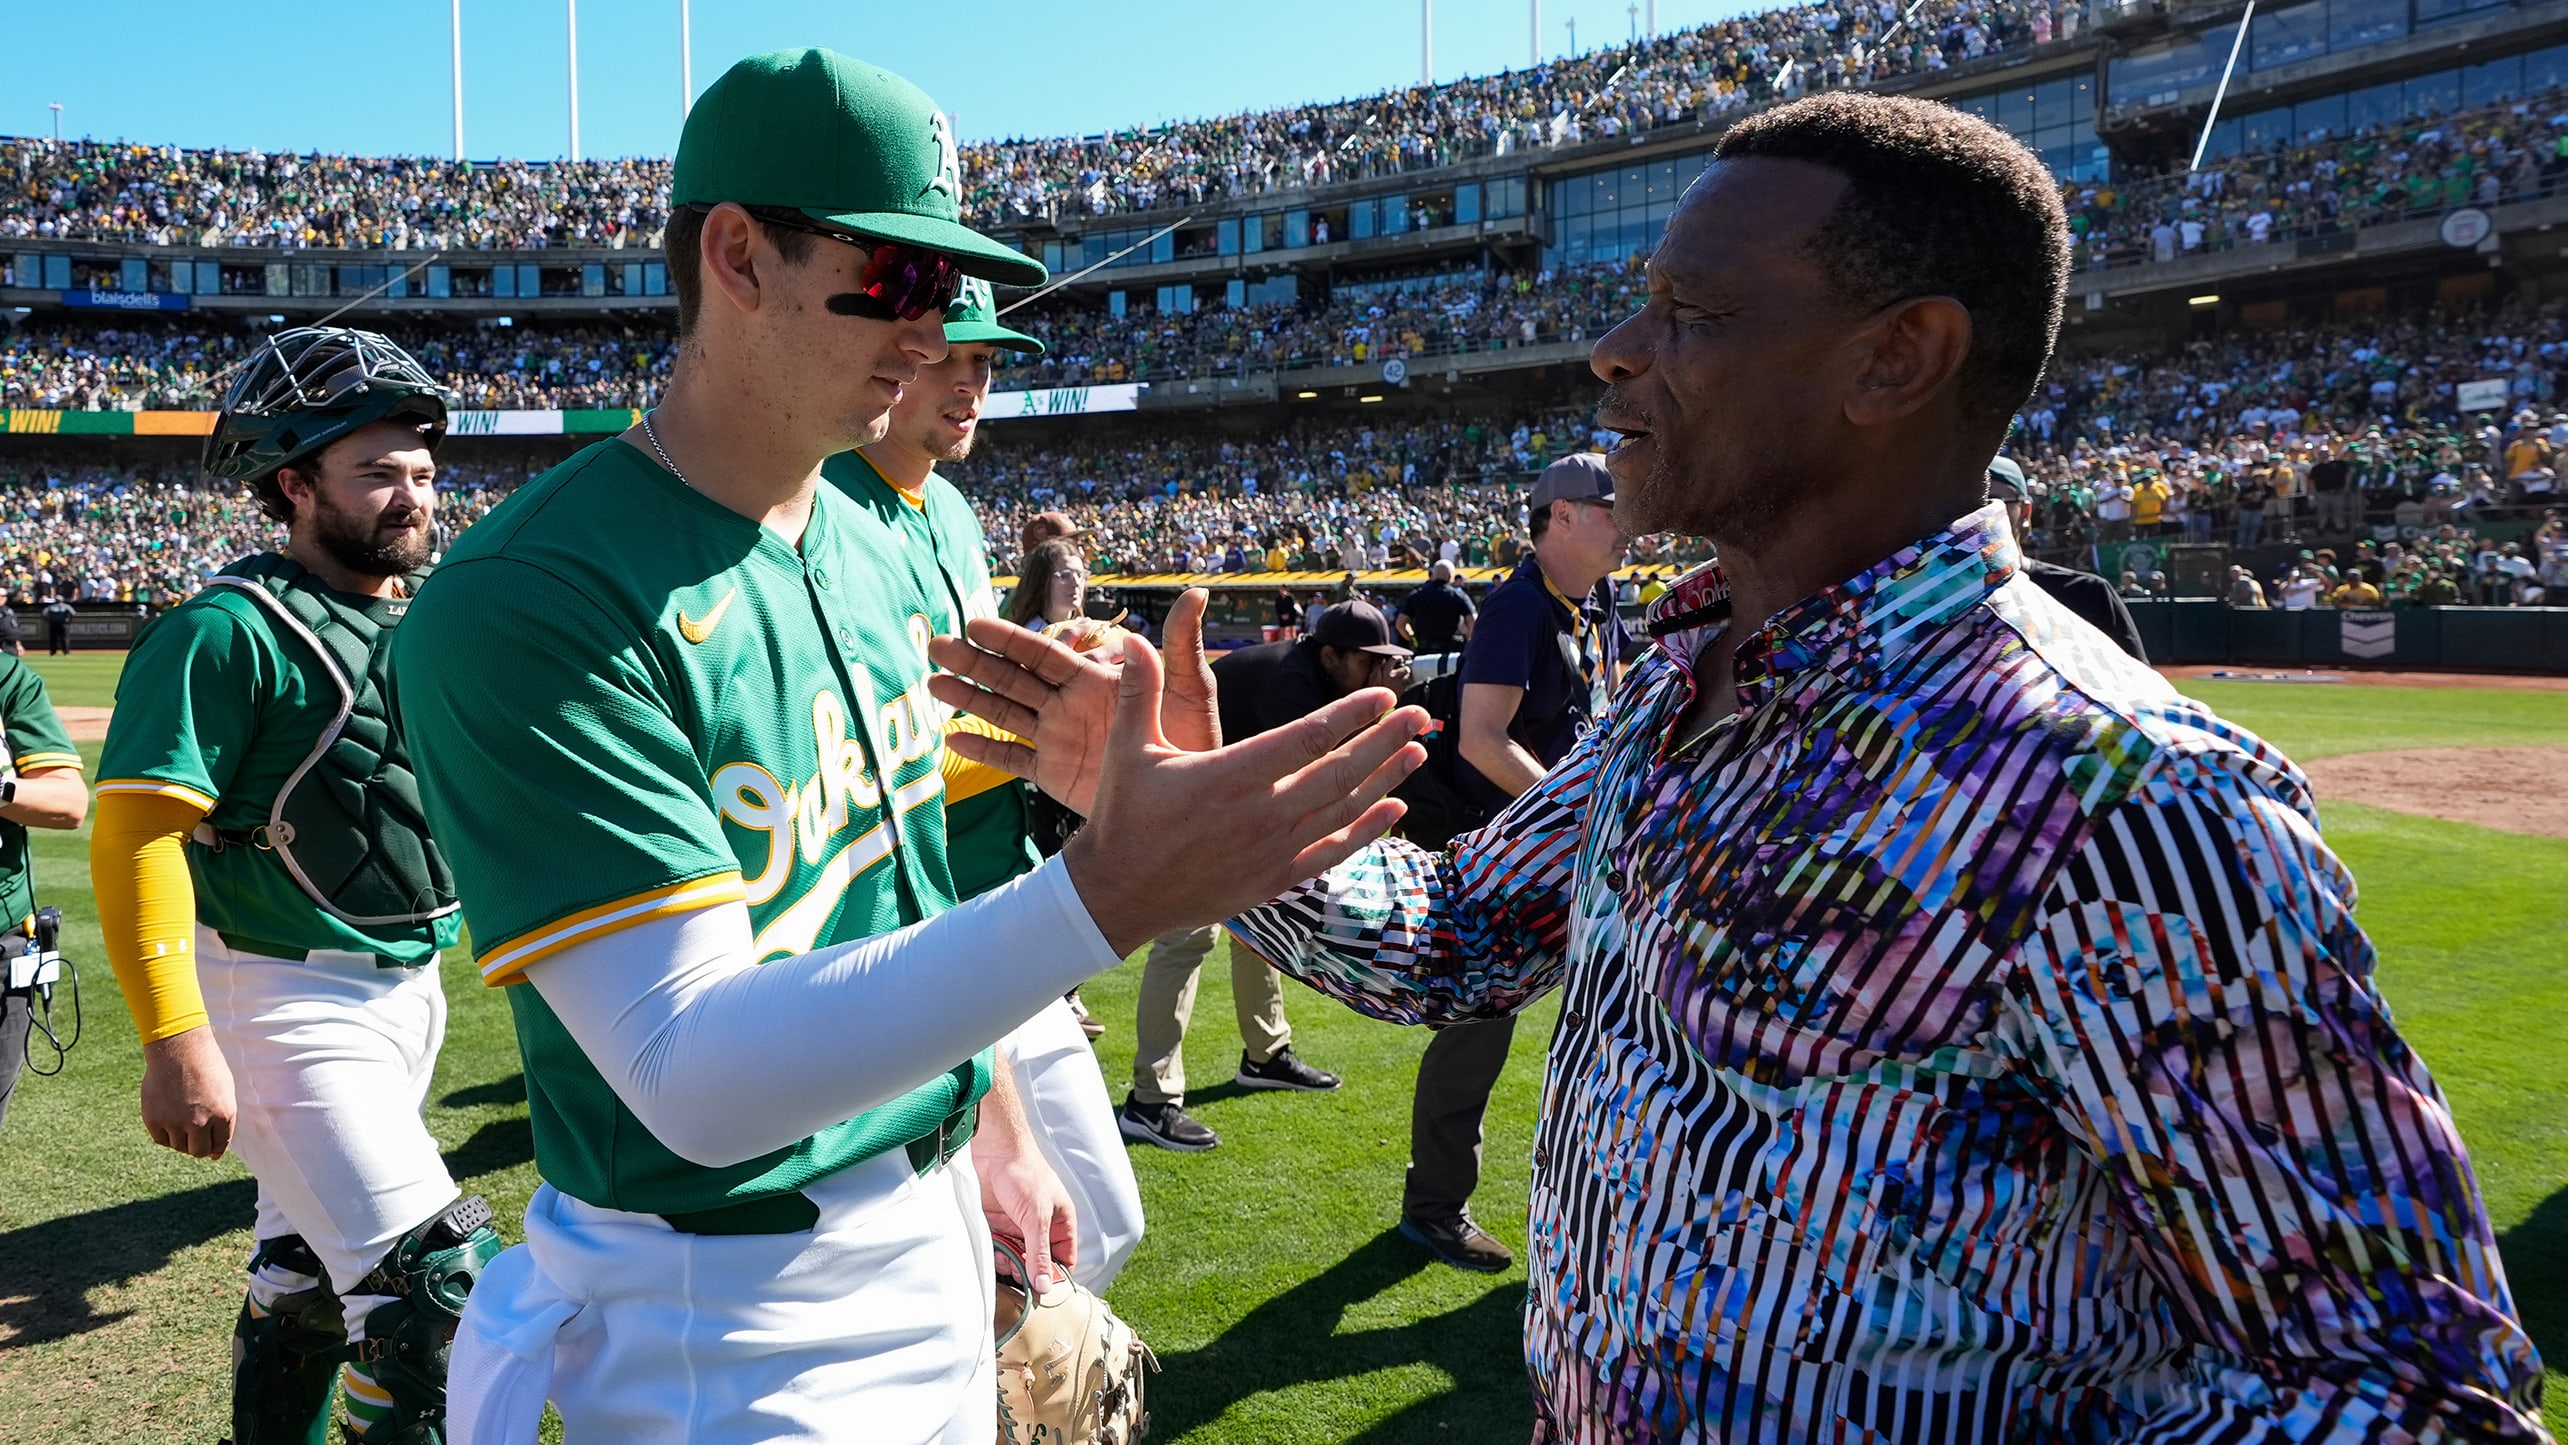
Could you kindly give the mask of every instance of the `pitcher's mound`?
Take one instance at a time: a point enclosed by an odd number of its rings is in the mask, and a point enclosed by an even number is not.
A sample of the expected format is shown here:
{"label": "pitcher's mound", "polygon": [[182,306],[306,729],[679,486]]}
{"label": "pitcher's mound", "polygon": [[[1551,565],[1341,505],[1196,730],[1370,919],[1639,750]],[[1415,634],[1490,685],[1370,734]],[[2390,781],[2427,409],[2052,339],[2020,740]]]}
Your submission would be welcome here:
{"label": "pitcher's mound", "polygon": [[2568,837],[2568,802],[2563,802],[2556,782],[2568,774],[2568,747],[2491,747],[2422,749],[2357,753],[2319,759],[2302,765],[2315,784],[2322,809],[2329,800],[2345,800],[2512,832]]}
{"label": "pitcher's mound", "polygon": [[112,708],[95,706],[63,705],[55,708],[73,742],[99,741],[105,738],[112,713]]}

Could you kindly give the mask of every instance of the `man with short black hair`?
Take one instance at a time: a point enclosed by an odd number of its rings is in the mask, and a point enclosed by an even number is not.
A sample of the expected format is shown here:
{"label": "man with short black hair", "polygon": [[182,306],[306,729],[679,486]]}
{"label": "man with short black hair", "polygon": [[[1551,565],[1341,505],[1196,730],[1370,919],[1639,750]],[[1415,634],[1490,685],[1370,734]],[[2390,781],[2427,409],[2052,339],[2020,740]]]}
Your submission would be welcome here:
{"label": "man with short black hair", "polygon": [[1648,303],[1596,345],[1620,527],[1710,537],[1721,557],[1661,598],[1611,717],[1502,816],[1442,856],[1388,841],[1233,924],[1283,969],[1379,1018],[1439,1024],[1506,1015],[1562,990],[1534,1156],[1526,1325],[1541,1441],[2093,1440],[2539,1439],[2540,1359],[2520,1324],[2452,1113],[2380,998],[2349,875],[2320,837],[2308,783],[2288,761],[2114,648],[2030,582],[1986,486],[1986,463],[2042,372],[2060,321],[2070,250],[2056,182],[2037,157],[1988,122],[1918,99],[1836,92],[1753,115],[1727,130],[1650,260]]}

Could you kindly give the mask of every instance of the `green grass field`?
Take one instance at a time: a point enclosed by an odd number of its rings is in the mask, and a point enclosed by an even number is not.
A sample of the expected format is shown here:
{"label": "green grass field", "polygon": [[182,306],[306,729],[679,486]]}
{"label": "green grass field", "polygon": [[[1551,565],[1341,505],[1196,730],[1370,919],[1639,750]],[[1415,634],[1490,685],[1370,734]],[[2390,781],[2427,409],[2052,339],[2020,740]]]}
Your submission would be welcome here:
{"label": "green grass field", "polygon": [[[1517,1346],[1523,1275],[1481,1277],[1434,1266],[1391,1234],[1405,1153],[1409,1091],[1423,1035],[1367,1022],[1295,988],[1288,999],[1301,1052],[1349,1081],[1328,1097],[1241,1093],[1227,1083],[1236,1051],[1225,969],[1206,968],[1192,1050],[1197,1112],[1224,1136],[1223,1148],[1199,1157],[1135,1151],[1151,1232],[1112,1295],[1166,1365],[1153,1385],[1154,1440],[1199,1442],[1521,1440],[1530,1425]],[[237,1164],[194,1162],[148,1145],[134,1117],[139,1051],[98,948],[82,835],[39,835],[40,888],[69,918],[69,948],[86,967],[88,1032],[62,1077],[28,1079],[0,1145],[0,1440],[212,1441],[222,1431],[229,1329],[248,1241],[251,1183]],[[2473,1152],[2519,1299],[2548,1356],[2568,1361],[2568,974],[2568,841],[2521,837],[2349,805],[2329,806],[2326,832],[2365,885],[2361,916],[2383,954],[2383,979],[2405,1031],[2438,1072]],[[2198,693],[2301,756],[2388,747],[2552,743],[2568,737],[2568,694],[2198,683]],[[450,959],[452,1025],[428,1116],[457,1176],[512,1220],[536,1181],[506,1007]],[[1550,1003],[1528,1021],[1495,1104],[1480,1216],[1520,1248],[1530,1130]],[[1086,998],[1112,1027],[1099,1052],[1118,1097],[1129,1072],[1136,962],[1087,986]],[[41,663],[63,703],[110,702],[112,661],[85,657]]]}

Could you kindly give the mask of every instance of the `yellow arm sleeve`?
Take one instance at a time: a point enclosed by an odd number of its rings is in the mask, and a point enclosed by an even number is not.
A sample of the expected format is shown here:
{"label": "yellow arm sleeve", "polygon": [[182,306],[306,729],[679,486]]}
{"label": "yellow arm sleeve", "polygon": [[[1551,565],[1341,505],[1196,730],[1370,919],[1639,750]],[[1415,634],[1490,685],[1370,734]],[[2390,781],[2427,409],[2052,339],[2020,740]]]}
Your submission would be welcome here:
{"label": "yellow arm sleeve", "polygon": [[[1015,776],[1000,769],[967,759],[949,747],[941,752],[940,765],[948,805],[960,802],[1013,781]],[[946,730],[948,734],[967,732],[1004,740],[1023,742],[1022,738],[972,715],[957,712],[950,718]]]}
{"label": "yellow arm sleeve", "polygon": [[195,913],[191,878],[184,851],[186,837],[207,811],[186,800],[162,794],[119,791],[98,795],[91,847],[93,885],[108,958],[144,1042],[167,1038],[207,1023],[193,952]]}

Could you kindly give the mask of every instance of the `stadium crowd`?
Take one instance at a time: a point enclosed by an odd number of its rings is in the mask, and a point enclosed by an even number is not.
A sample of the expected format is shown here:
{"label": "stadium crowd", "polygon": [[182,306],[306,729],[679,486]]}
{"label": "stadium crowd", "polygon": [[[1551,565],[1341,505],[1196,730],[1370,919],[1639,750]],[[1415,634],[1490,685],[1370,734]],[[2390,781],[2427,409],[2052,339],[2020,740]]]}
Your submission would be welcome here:
{"label": "stadium crowd", "polygon": [[[2281,548],[2324,584],[2285,571],[2257,580],[2257,595],[2278,605],[2339,600],[2328,566],[2363,571],[2387,601],[2532,602],[2568,586],[2568,541],[2554,520],[2513,542],[2498,541],[2568,499],[2557,478],[2568,443],[2568,303],[2370,317],[2195,340],[2159,356],[2062,355],[2008,448],[2026,467],[2031,493],[2027,543],[2043,555],[2112,564],[2122,543],[2224,543],[2246,555]],[[1021,522],[1034,511],[1063,510],[1087,528],[1096,573],[1358,571],[1437,560],[1500,566],[1513,559],[1523,480],[1562,453],[1607,446],[1573,391],[1514,415],[1301,419],[1269,434],[1226,436],[1203,424],[1171,429],[1132,419],[1051,428],[1042,444],[1021,444],[1003,427],[952,474],[983,510],[994,564],[1011,569]],[[23,597],[68,585],[87,598],[166,600],[256,544],[266,524],[245,501],[200,489],[184,465],[145,470],[99,466],[68,441],[49,453],[0,452],[0,581]],[[449,452],[445,525],[458,530],[549,458],[482,440]],[[497,385],[517,375],[526,334],[487,329],[420,341],[430,365]],[[637,377],[662,364],[630,336],[565,336],[559,357],[603,354]],[[584,383],[548,382],[538,364],[506,381],[511,399],[558,404]],[[151,354],[202,383],[218,367],[174,339]],[[1634,560],[1677,565],[1701,556],[1685,538],[1643,541]],[[2465,413],[2455,404],[2461,383],[2503,381],[2505,405]],[[2142,594],[2168,586],[2146,568],[2129,581]],[[100,336],[101,357],[135,351]]]}
{"label": "stadium crowd", "polygon": [[[1893,0],[1820,0],[1729,19],[1495,75],[1347,100],[1143,128],[1096,137],[1011,140],[967,145],[961,155],[967,209],[985,225],[1036,216],[1140,210],[1444,165],[1474,156],[1617,136],[1830,87],[1876,83],[2075,35],[2083,6],[2068,0],[1923,0],[1905,9]],[[0,138],[0,236],[259,246],[464,249],[652,245],[666,220],[666,158],[536,162],[195,150],[124,143]]]}
{"label": "stadium crowd", "polygon": [[2367,125],[2341,136],[2277,143],[2214,162],[2197,171],[2063,185],[2080,264],[2092,269],[2168,262],[2193,253],[2275,243],[2435,214],[2465,205],[2493,206],[2551,195],[2568,169],[2568,89],[2548,89],[2537,95],[2454,113]]}
{"label": "stadium crowd", "polygon": [[202,150],[112,142],[0,139],[0,236],[273,247],[454,248],[483,249],[652,245],[665,223],[668,159],[464,162],[417,156],[373,157]]}
{"label": "stadium crowd", "polygon": [[[1306,420],[1257,438],[1156,435],[1027,451],[1008,445],[1003,433],[971,460],[946,469],[981,510],[994,566],[1012,571],[1023,521],[1037,512],[1062,510],[1083,528],[1094,572],[1133,575],[1262,571],[1357,571],[1422,566],[1439,558],[1469,566],[1511,565],[1522,533],[1522,482],[1558,456],[1611,444],[1578,407],[1560,407],[1505,422],[1465,417],[1346,426]],[[1690,539],[1648,538],[1635,545],[1635,559],[1646,562],[1695,560],[1704,554]]]}
{"label": "stadium crowd", "polygon": [[966,148],[967,206],[985,220],[1140,211],[1440,166],[1479,156],[1630,134],[1826,88],[1873,84],[2075,35],[2084,7],[2045,0],[1927,0],[1906,9],[1890,0],[1822,0],[1742,16],[1524,69],[1442,85],[1084,138],[1011,139]]}
{"label": "stadium crowd", "polygon": [[[1007,387],[1212,377],[1502,349],[1593,337],[1636,309],[1646,284],[1637,264],[1617,262],[1539,272],[1435,276],[1305,304],[1283,304],[1161,315],[1142,308],[1123,317],[1064,305],[1014,318],[1052,348],[1038,361],[1009,363],[999,382]],[[175,321],[119,316],[104,324],[48,317],[0,333],[0,406],[74,410],[215,409],[229,371],[254,345],[258,332],[205,319]],[[398,337],[469,406],[482,409],[568,409],[649,405],[666,373],[675,348],[663,330],[609,325],[543,326],[441,325],[404,321]]]}
{"label": "stadium crowd", "polygon": [[[54,318],[35,319],[0,335],[0,406],[74,410],[217,410],[233,370],[254,348],[261,332],[204,319],[175,322],[120,316],[101,326]],[[468,407],[479,409],[568,409],[648,406],[674,355],[675,343],[664,330],[608,325],[511,327],[406,323],[396,328],[404,345]]]}

